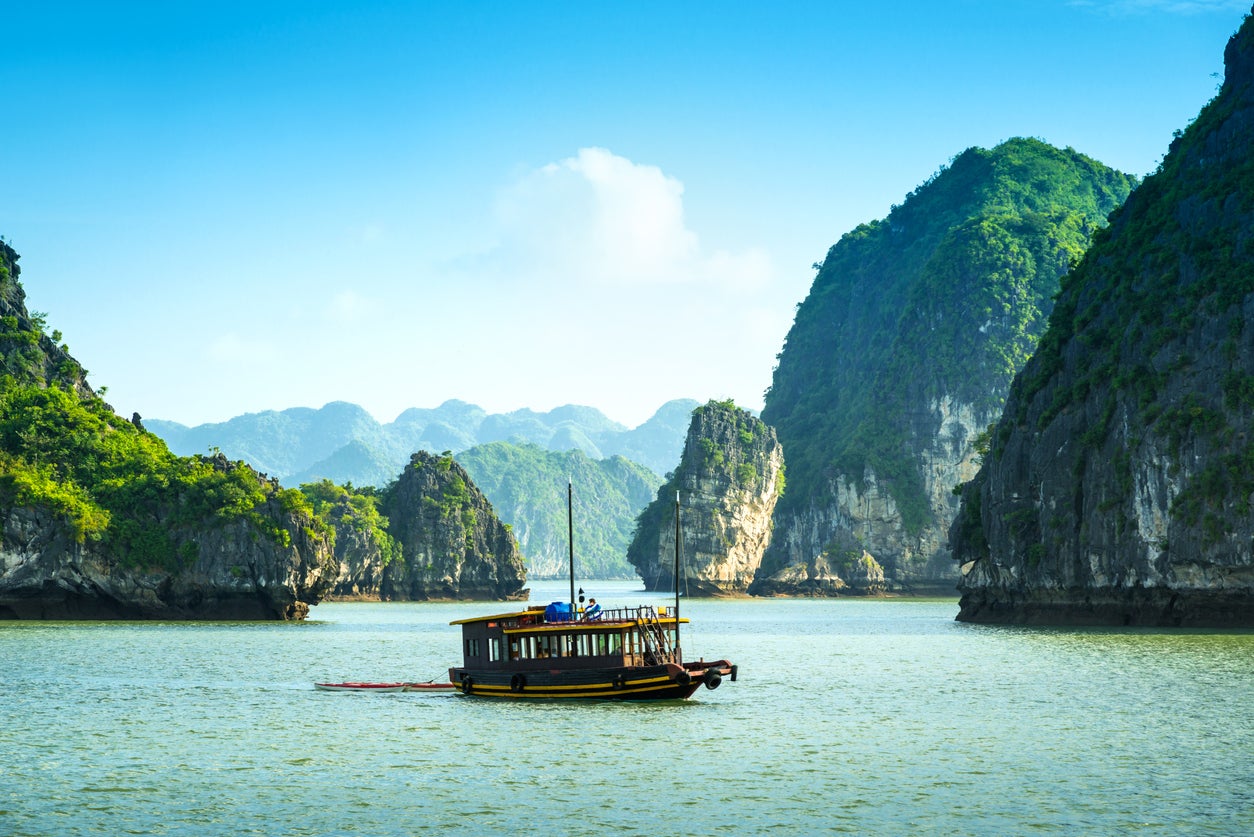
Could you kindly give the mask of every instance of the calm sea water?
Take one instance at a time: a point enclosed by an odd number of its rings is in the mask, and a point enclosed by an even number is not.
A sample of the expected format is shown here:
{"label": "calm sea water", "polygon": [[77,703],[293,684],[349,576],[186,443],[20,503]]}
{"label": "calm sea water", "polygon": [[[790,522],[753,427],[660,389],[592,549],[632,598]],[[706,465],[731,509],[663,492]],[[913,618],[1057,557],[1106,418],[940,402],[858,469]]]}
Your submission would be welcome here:
{"label": "calm sea water", "polygon": [[[735,600],[685,603],[687,656],[728,657],[740,665],[740,680],[682,702],[654,704],[492,702],[453,695],[324,693],[311,688],[314,680],[422,680],[441,676],[459,653],[459,635],[448,621],[501,608],[499,604],[323,604],[305,624],[0,623],[0,835],[385,835],[517,832],[645,835],[738,833],[1153,834],[1254,834],[1254,632],[1016,629],[955,624],[955,600]],[[619,581],[589,588],[606,605],[663,600]],[[532,601],[563,599],[567,586],[538,584]]]}

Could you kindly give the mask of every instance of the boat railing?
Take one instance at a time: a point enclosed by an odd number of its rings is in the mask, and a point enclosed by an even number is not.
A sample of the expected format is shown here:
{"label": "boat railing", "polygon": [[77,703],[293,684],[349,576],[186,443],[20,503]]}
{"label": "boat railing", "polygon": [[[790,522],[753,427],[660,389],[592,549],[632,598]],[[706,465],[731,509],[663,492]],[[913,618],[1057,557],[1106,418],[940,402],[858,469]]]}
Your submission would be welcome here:
{"label": "boat railing", "polygon": [[650,604],[636,607],[606,608],[596,615],[589,618],[584,612],[572,616],[562,615],[552,623],[568,622],[613,625],[628,624],[638,626],[642,646],[641,653],[646,661],[653,659],[656,663],[671,662],[679,663],[666,630],[662,627],[657,609]]}

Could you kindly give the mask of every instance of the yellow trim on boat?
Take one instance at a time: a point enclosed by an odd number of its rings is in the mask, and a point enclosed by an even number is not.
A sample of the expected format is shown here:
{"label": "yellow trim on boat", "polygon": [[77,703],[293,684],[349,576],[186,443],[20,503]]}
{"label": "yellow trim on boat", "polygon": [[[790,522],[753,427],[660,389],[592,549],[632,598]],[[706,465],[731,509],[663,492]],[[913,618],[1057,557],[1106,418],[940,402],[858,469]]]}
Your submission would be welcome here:
{"label": "yellow trim on boat", "polygon": [[678,685],[668,681],[654,685],[627,685],[620,689],[614,689],[607,684],[593,687],[587,685],[575,687],[551,687],[547,689],[529,686],[524,691],[514,692],[507,687],[475,685],[468,696],[516,698],[514,699],[560,699],[590,697],[601,698],[618,697],[653,692],[673,688]]}
{"label": "yellow trim on boat", "polygon": [[524,690],[515,693],[508,685],[488,684],[473,681],[470,694],[484,696],[531,697],[584,697],[607,696],[656,691],[676,687],[669,674],[630,681],[615,690],[612,681],[567,685],[540,685],[528,684]]}

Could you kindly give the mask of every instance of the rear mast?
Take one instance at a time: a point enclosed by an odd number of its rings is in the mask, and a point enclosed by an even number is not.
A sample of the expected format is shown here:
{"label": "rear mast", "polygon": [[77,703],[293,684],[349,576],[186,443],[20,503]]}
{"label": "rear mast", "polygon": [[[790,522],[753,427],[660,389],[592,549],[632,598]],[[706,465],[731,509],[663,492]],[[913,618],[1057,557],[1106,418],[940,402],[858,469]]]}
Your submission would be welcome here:
{"label": "rear mast", "polygon": [[675,614],[675,645],[674,654],[676,664],[682,665],[682,653],[680,639],[679,581],[680,577],[680,540],[681,536],[680,521],[680,492],[676,489],[675,512],[675,547],[674,570]]}
{"label": "rear mast", "polygon": [[568,477],[568,533],[569,555],[570,595],[570,608],[571,618],[575,618],[576,610],[573,535],[573,477]]}

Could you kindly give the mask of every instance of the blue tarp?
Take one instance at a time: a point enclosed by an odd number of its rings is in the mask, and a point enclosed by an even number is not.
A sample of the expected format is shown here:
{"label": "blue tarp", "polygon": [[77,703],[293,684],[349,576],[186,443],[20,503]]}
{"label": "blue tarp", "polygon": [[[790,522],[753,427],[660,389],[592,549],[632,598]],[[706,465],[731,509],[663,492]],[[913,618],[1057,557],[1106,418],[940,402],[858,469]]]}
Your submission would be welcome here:
{"label": "blue tarp", "polygon": [[566,602],[552,602],[545,608],[545,622],[572,621],[571,605]]}

